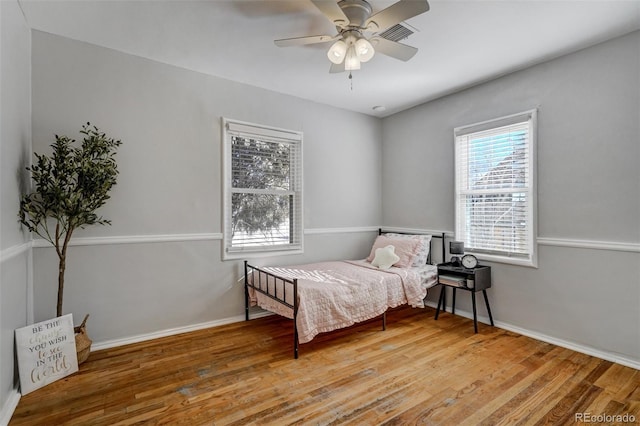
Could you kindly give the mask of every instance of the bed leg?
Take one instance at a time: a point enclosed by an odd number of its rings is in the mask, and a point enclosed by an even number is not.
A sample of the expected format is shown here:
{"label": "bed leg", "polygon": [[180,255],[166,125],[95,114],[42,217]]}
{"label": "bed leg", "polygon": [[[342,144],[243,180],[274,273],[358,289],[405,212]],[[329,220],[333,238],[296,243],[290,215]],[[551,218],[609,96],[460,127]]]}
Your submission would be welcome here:
{"label": "bed leg", "polygon": [[293,312],[294,334],[294,359],[298,359],[299,347],[299,342],[297,324],[297,316],[299,305],[297,284],[298,286],[298,278],[293,279]]}
{"label": "bed leg", "polygon": [[249,322],[249,301],[248,280],[248,263],[245,259],[244,264],[244,281],[245,303],[245,320]]}
{"label": "bed leg", "polygon": [[294,311],[293,325],[294,329],[294,337],[293,335],[294,343],[294,359],[298,359],[299,351],[299,341],[298,337],[297,320],[297,309],[295,313]]}
{"label": "bed leg", "polygon": [[383,323],[382,329],[383,331],[386,330],[386,310],[383,314],[382,319],[382,325]]}

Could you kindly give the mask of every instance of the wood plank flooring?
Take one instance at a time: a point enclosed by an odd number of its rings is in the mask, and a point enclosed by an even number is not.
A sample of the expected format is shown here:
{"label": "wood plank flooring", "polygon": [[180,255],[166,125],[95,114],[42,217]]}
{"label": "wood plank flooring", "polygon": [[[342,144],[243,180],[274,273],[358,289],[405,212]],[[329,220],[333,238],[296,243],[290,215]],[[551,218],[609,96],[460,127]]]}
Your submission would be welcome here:
{"label": "wood plank flooring", "polygon": [[[22,397],[9,425],[127,425],[132,424],[245,425],[249,424],[300,425],[414,425],[456,425],[575,424],[576,414],[634,416],[636,425],[640,422],[640,371],[482,324],[474,335],[472,320],[446,313],[435,322],[433,309],[405,308],[389,311],[386,331],[381,331],[381,320],[367,322],[347,329],[321,335],[301,346],[299,360],[292,359],[292,322],[276,316],[267,317],[111,349],[93,352],[77,373]],[[625,423],[605,420],[604,425]]]}

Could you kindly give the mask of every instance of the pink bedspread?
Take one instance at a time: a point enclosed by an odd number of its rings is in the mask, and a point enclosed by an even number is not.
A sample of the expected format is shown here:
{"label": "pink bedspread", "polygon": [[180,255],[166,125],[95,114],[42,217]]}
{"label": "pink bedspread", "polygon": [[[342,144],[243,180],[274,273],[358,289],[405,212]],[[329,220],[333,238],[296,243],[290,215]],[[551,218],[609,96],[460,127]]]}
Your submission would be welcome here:
{"label": "pink bedspread", "polygon": [[[285,267],[265,267],[261,269],[285,278],[298,278],[298,290],[299,308],[297,318],[299,342],[304,343],[311,341],[317,334],[342,328],[379,316],[389,308],[407,304],[417,307],[424,307],[423,302],[429,286],[433,285],[435,279],[425,280],[425,271],[412,268],[391,268],[387,270],[381,270],[365,261],[335,261]],[[250,295],[252,303],[270,311],[289,318],[293,318],[293,313],[291,309],[250,288]],[[286,299],[287,303],[293,303],[293,289],[287,289]],[[262,287],[266,288],[267,280],[263,280]],[[432,274],[435,278],[435,266]],[[278,294],[282,294],[281,288]]]}

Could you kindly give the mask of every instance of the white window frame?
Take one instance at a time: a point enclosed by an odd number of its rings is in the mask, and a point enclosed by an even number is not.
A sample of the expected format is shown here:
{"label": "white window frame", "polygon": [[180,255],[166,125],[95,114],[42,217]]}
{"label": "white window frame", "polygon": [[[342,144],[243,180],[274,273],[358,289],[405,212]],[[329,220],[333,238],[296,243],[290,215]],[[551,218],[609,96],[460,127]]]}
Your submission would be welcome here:
{"label": "white window frame", "polygon": [[[527,111],[470,125],[454,128],[455,164],[455,211],[456,217],[455,224],[455,239],[465,242],[465,252],[473,253],[477,258],[484,260],[533,267],[537,267],[537,157],[537,109]],[[471,194],[483,194],[482,190],[472,190],[468,188],[463,188],[464,179],[460,173],[466,172],[469,164],[463,163],[465,157],[462,153],[468,140],[468,136],[524,122],[528,123],[528,175],[527,183],[524,188],[515,187],[504,190],[526,194],[527,200],[526,214],[527,218],[527,251],[526,255],[499,251],[492,252],[472,247],[467,241],[466,216],[466,203],[462,202],[463,198]],[[490,193],[495,193],[495,190],[485,190]]]}
{"label": "white window frame", "polygon": [[[303,177],[302,146],[303,136],[302,132],[255,124],[222,117],[223,173],[223,260],[267,256],[299,254],[304,252],[303,239]],[[232,164],[231,160],[232,148],[232,138],[235,134],[268,142],[279,142],[291,144],[296,146],[297,154],[290,181],[291,189],[284,195],[291,195],[294,201],[292,217],[292,232],[294,236],[294,243],[269,246],[233,247],[231,231],[232,213],[232,195],[235,191],[232,187]],[[273,191],[263,190],[249,190],[241,192],[266,193],[273,193]]]}

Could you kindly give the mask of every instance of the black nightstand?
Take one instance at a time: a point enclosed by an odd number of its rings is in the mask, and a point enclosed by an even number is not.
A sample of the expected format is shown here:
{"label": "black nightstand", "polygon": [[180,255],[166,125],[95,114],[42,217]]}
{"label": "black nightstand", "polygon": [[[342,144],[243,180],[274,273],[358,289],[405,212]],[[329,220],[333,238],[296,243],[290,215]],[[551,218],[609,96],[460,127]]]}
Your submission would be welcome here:
{"label": "black nightstand", "polygon": [[493,326],[494,324],[486,291],[486,289],[491,287],[491,267],[479,265],[476,268],[468,269],[461,266],[455,266],[450,263],[438,264],[438,282],[441,286],[441,290],[435,317],[437,321],[440,311],[440,306],[445,312],[445,287],[450,287],[453,289],[452,314],[455,314],[455,308],[456,290],[459,289],[471,292],[474,320],[474,332],[478,332],[477,320],[476,301],[475,292],[482,291],[484,298],[491,325]]}

